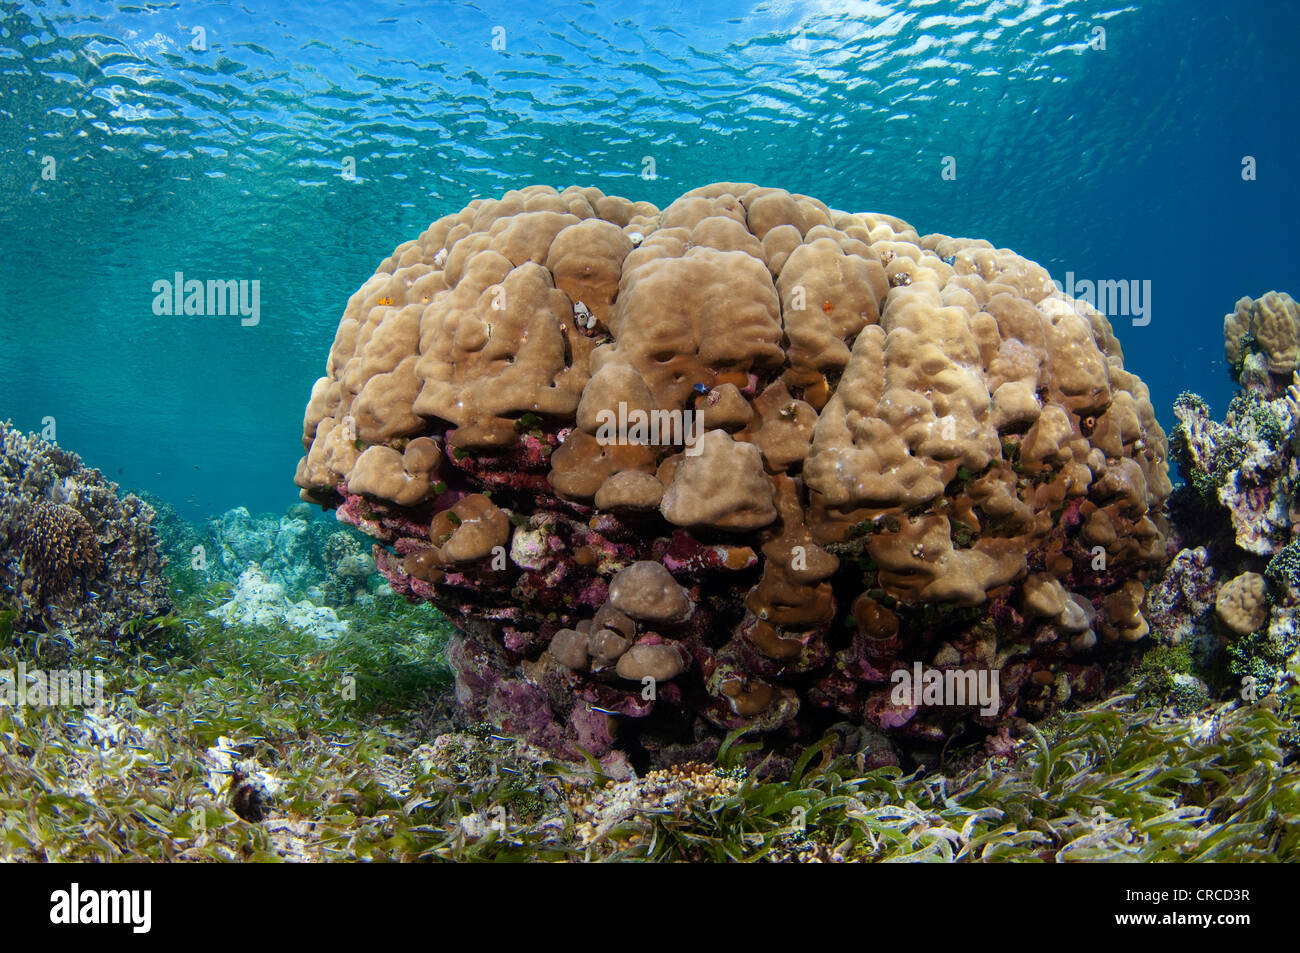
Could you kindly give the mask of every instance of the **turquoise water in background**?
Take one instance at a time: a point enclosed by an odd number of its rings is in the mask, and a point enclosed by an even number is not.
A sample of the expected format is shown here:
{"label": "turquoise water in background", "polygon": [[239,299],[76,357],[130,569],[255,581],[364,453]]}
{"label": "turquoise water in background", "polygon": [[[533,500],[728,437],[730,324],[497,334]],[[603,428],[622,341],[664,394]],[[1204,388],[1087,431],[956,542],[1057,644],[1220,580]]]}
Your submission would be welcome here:
{"label": "turquoise water in background", "polygon": [[[1300,14],[1295,3],[1142,2],[715,3],[0,3],[0,415],[31,431],[53,416],[59,441],[127,488],[155,491],[194,518],[237,506],[276,511],[295,501],[302,412],[348,296],[398,244],[469,201],[530,183],[586,185],[663,206],[685,190],[717,180],[751,181],[814,195],[837,209],[896,213],[924,232],[983,237],[1041,262],[1058,278],[1151,280],[1151,324],[1114,319],[1128,365],[1150,385],[1162,421],[1179,390],[1199,390],[1221,415],[1232,388],[1222,353],[1222,318],[1239,296],[1300,289],[1295,230],[1300,220],[1294,66]],[[260,323],[244,328],[237,316],[155,316],[153,284],[179,271],[188,278],[260,280]],[[1254,156],[1258,180],[1242,181],[1242,157]],[[956,179],[942,179],[944,156],[954,157]]]}

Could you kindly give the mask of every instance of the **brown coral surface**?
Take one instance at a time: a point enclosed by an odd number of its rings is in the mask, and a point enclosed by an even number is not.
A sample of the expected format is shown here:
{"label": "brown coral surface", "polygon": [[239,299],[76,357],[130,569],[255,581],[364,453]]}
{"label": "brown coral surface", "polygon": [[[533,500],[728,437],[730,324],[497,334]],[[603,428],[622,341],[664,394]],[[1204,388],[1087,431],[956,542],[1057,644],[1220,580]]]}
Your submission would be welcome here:
{"label": "brown coral surface", "polygon": [[[298,486],[379,540],[377,563],[399,593],[437,603],[466,634],[451,650],[461,699],[471,711],[560,752],[608,755],[621,738],[664,761],[706,755],[726,731],[743,727],[795,748],[826,723],[846,718],[938,744],[962,726],[1002,727],[1103,690],[1109,663],[1145,633],[1142,580],[1165,562],[1166,441],[1141,380],[1123,369],[1121,350],[1104,315],[1059,293],[1043,267],[985,241],[920,234],[897,217],[834,211],[814,198],[747,184],[719,183],[690,191],[663,210],[586,189],[533,186],[468,205],[399,247],[350,299],[306,411]],[[899,701],[892,676],[919,661],[930,668],[998,671],[1001,697],[997,714]]]}
{"label": "brown coral surface", "polygon": [[88,522],[76,509],[63,503],[41,502],[28,508],[27,517],[19,531],[19,548],[22,568],[33,582],[36,597],[41,600],[63,595],[79,580],[98,575],[103,570],[103,559],[99,544]]}
{"label": "brown coral surface", "polygon": [[1300,364],[1300,307],[1287,293],[1271,291],[1257,299],[1243,297],[1237,301],[1234,312],[1224,317],[1225,351],[1228,362],[1236,368],[1240,368],[1248,350],[1246,336],[1253,335],[1255,346],[1263,353],[1269,373],[1288,377]]}

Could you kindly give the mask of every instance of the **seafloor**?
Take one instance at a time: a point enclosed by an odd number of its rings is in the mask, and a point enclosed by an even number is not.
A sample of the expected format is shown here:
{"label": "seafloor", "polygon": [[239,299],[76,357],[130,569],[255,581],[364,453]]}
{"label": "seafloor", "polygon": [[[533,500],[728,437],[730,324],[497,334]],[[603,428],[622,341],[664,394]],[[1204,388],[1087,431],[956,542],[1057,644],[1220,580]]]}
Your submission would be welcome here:
{"label": "seafloor", "polygon": [[223,590],[187,589],[180,583],[175,613],[152,621],[133,646],[87,652],[51,636],[5,632],[0,668],[89,666],[105,672],[107,705],[96,710],[0,706],[0,858],[7,860],[555,860],[875,861],[1289,860],[1300,854],[1300,795],[1291,725],[1274,704],[1215,702],[1191,713],[1128,693],[1035,727],[1008,754],[963,770],[961,757],[935,771],[872,768],[814,747],[789,780],[763,781],[742,767],[743,742],[716,763],[654,771],[634,780],[611,781],[597,770],[552,761],[485,725],[457,725],[438,649],[446,633],[434,614],[388,598],[339,610],[350,629],[329,643],[288,625],[223,624],[206,613],[223,599]]}

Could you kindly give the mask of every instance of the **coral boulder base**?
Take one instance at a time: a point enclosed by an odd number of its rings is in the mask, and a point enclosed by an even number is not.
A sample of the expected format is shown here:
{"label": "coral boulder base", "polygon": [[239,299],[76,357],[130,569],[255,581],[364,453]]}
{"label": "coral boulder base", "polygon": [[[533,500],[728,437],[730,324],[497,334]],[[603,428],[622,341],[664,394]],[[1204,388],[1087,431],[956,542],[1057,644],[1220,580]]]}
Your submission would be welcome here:
{"label": "coral boulder base", "polygon": [[[297,480],[305,499],[340,508],[340,517],[377,538],[376,561],[396,592],[440,606],[464,633],[449,651],[468,712],[567,756],[638,751],[659,763],[708,756],[727,733],[741,728],[793,752],[837,721],[937,745],[964,728],[1000,732],[1105,687],[1109,662],[1146,634],[1143,580],[1165,562],[1166,443],[1142,381],[1123,369],[1121,350],[1104,315],[1059,293],[1043,267],[985,241],[925,235],[891,215],[837,212],[811,197],[746,184],[719,183],[690,191],[662,210],[585,188],[530,187],[473,203],[398,248],[350,299],[307,408]],[[981,714],[977,702],[936,705],[899,694],[894,676],[918,663],[937,670],[998,671],[997,714]]]}

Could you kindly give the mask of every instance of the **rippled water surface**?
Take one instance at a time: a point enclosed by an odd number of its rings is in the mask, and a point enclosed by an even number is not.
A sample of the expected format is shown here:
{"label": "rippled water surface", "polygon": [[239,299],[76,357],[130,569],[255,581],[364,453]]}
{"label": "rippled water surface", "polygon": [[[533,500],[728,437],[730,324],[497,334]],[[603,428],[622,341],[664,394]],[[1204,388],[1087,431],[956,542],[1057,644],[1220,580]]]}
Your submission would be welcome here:
{"label": "rippled water surface", "polygon": [[[53,416],[59,440],[127,486],[155,490],[198,515],[239,504],[277,510],[293,499],[302,410],[348,296],[397,244],[471,199],[532,182],[586,185],[663,205],[685,190],[714,180],[753,181],[815,195],[836,208],[897,213],[921,230],[984,237],[1044,263],[1056,277],[1151,280],[1152,322],[1143,328],[1115,319],[1128,364],[1148,382],[1163,420],[1180,389],[1199,389],[1221,412],[1231,389],[1222,355],[1221,319],[1239,296],[1274,289],[1300,293],[1294,54],[1300,19],[1291,3],[1140,2],[638,3],[2,3],[0,34],[0,414],[31,430]],[[152,285],[180,271],[188,277],[260,280],[261,322],[243,328],[238,317],[155,316]],[[1243,156],[1255,158],[1258,180],[1242,181]],[[950,155],[957,178],[940,175]]]}

